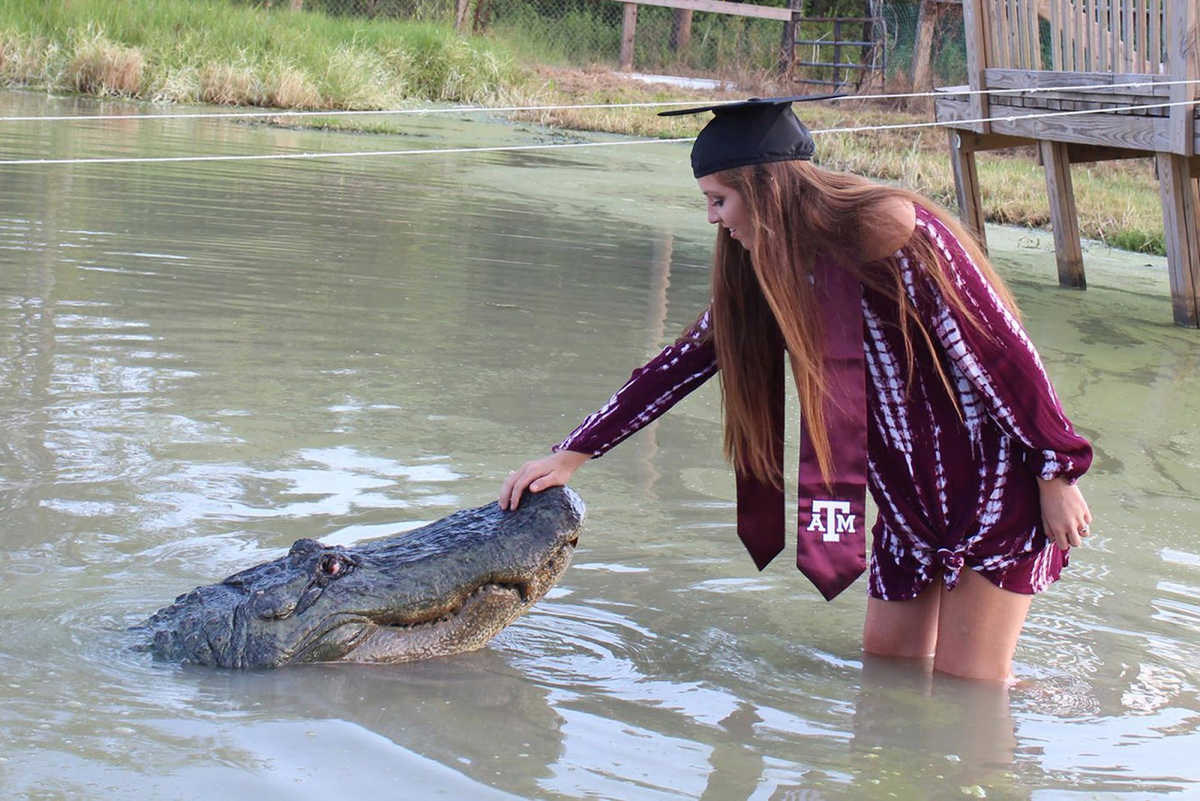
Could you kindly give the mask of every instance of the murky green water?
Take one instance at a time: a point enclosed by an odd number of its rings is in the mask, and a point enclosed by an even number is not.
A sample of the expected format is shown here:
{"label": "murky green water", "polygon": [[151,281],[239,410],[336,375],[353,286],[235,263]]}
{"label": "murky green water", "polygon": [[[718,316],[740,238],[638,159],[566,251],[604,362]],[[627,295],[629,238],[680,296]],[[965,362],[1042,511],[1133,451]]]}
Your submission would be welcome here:
{"label": "murky green water", "polygon": [[[130,651],[126,628],[182,592],[279,553],[300,536],[345,543],[397,532],[494,498],[505,473],[559,439],[704,306],[711,235],[679,145],[589,150],[276,162],[0,167],[0,770],[4,797],[303,798],[351,797],[703,799],[928,798],[1130,798],[1200,792],[1200,376],[1200,334],[1172,327],[1162,262],[1092,250],[1086,294],[1057,290],[1047,237],[996,230],[990,240],[1074,420],[1094,440],[1099,460],[1085,484],[1097,523],[1064,580],[1037,600],[1016,657],[1023,682],[1008,695],[868,662],[859,653],[864,587],[827,606],[784,559],[758,575],[733,536],[732,480],[720,457],[717,391],[708,386],[659,423],[576,476],[591,515],[575,563],[550,597],[479,653],[411,666],[302,668],[247,674],[166,665]],[[278,130],[220,121],[0,123],[0,158],[384,149],[532,142],[546,135],[520,126],[429,118],[412,121],[412,137],[364,137]],[[96,112],[95,103],[0,93],[0,116]]]}

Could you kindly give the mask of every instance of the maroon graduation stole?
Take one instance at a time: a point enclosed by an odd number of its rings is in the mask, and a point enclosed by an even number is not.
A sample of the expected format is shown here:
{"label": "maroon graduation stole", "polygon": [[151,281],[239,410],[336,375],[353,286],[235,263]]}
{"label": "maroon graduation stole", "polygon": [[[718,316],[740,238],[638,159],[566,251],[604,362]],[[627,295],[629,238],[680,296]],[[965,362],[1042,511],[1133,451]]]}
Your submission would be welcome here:
{"label": "maroon graduation stole", "polygon": [[[828,392],[824,402],[825,425],[832,448],[829,484],[823,480],[807,426],[807,416],[802,415],[798,495],[799,499],[797,565],[828,601],[833,599],[865,571],[865,507],[867,476],[867,420],[861,284],[852,274],[821,257],[815,262],[815,285],[826,341],[824,354]],[[737,472],[738,535],[761,571],[784,547],[784,499],[782,490]],[[782,342],[776,366],[769,377],[771,405],[768,411],[775,435],[776,464],[782,466],[784,433],[784,368]]]}

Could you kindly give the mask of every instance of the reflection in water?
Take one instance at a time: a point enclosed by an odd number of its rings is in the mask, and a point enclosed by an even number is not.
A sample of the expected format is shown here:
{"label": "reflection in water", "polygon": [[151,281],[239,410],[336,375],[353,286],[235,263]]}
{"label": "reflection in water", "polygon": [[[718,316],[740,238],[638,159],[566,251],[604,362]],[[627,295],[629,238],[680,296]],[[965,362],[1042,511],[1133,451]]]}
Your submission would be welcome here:
{"label": "reflection in water", "polygon": [[[314,797],[411,793],[450,798],[756,799],[1127,796],[1197,791],[1200,712],[1200,553],[1193,528],[1200,502],[1200,354],[1195,333],[1169,327],[1162,267],[1092,249],[1087,293],[1057,291],[1051,255],[998,230],[988,236],[1056,382],[1100,455],[1088,481],[1097,532],[1057,586],[1035,601],[1015,665],[1023,681],[1007,692],[931,677],[926,668],[861,658],[862,598],[849,593],[828,605],[784,564],[756,574],[733,537],[732,479],[721,458],[719,392],[706,386],[647,431],[576,476],[590,514],[573,567],[550,596],[476,655],[395,668],[331,667],[237,674],[160,664],[130,650],[126,629],[179,593],[280,553],[301,536],[344,544],[396,534],[493,498],[505,473],[559,439],[706,305],[710,239],[681,148],[667,146],[537,157],[529,154],[296,164],[135,165],[0,171],[0,671],[0,791],[7,797]],[[342,135],[196,121],[0,128],[5,156],[348,149]],[[430,143],[518,142],[528,133],[514,126],[424,119],[413,123]],[[95,105],[9,92],[5,107],[32,113]]]}
{"label": "reflection in water", "polygon": [[[936,780],[972,796],[977,788],[987,787],[993,792],[1013,791],[1014,763],[1018,743],[1006,685],[1001,682],[968,682],[933,673],[930,660],[886,660],[864,654],[862,686],[856,702],[853,748],[863,760],[869,783],[879,785],[881,791],[911,781],[912,766],[906,764],[915,759],[932,759],[926,768]],[[1031,787],[1040,784],[1037,776],[1024,776]]]}

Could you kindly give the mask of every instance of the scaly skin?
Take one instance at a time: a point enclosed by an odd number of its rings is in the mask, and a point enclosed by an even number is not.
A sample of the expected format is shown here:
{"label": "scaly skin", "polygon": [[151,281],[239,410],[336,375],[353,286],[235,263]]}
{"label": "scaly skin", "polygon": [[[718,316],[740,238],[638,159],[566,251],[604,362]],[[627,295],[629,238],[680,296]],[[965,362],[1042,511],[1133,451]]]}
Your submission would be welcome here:
{"label": "scaly skin", "polygon": [[287,555],[237,573],[217,584],[200,587],[180,597],[136,628],[149,638],[145,648],[161,659],[230,668],[266,668],[306,662],[403,662],[478,649],[545,595],[567,568],[585,516],[583,501],[567,487],[527,495],[516,511],[501,511],[496,504],[462,511],[397,537],[365,543],[355,547],[325,546],[312,539],[297,540]]}

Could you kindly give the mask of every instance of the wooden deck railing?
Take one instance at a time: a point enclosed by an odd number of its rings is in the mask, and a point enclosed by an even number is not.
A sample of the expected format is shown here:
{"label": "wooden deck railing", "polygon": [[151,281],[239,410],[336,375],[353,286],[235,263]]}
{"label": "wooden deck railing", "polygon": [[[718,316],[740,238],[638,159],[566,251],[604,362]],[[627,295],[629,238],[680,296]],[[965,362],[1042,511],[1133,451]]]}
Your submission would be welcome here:
{"label": "wooden deck railing", "polygon": [[[1159,74],[1163,71],[1168,55],[1167,33],[1179,19],[1172,19],[1171,7],[1182,4],[1161,0],[988,0],[985,14],[989,66],[1020,69]],[[1048,40],[1042,36],[1042,21],[1048,23]],[[1045,62],[1048,48],[1049,63]]]}
{"label": "wooden deck railing", "polygon": [[[988,66],[1017,69],[1158,74],[1163,71],[1168,56],[1166,35],[1172,21],[1163,0],[1004,0],[989,0],[985,5],[987,60]],[[1042,36],[1042,20],[1048,23],[1048,38]],[[1045,59],[1049,49],[1049,64]]]}

